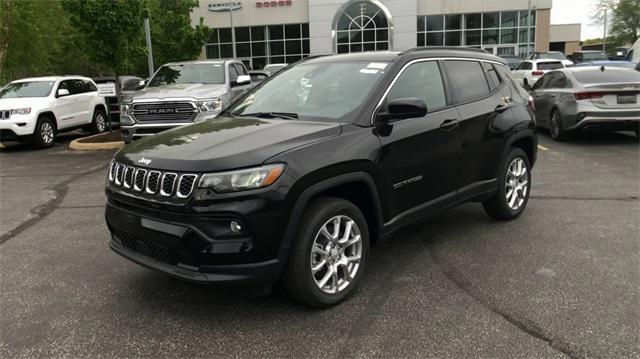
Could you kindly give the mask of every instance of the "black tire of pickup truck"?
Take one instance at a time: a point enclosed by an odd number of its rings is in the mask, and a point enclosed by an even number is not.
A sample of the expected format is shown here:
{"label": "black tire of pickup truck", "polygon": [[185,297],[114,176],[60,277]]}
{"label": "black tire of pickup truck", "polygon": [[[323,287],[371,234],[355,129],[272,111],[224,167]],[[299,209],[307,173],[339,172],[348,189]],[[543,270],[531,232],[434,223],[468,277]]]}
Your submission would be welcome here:
{"label": "black tire of pickup truck", "polygon": [[[284,287],[293,298],[311,307],[318,308],[326,308],[338,304],[352,294],[360,285],[366,269],[370,241],[366,219],[358,207],[345,199],[333,197],[320,197],[311,201],[300,220],[290,252],[289,258],[283,278]],[[323,293],[318,287],[311,272],[311,251],[316,235],[326,221],[337,215],[345,215],[352,219],[360,231],[362,246],[360,265],[353,279],[346,288],[334,294]]]}

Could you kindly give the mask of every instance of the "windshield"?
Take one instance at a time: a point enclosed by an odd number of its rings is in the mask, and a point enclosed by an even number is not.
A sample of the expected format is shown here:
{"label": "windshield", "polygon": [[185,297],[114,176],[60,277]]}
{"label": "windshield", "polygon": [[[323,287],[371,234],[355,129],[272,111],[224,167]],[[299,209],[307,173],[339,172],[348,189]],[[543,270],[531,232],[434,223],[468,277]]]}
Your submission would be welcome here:
{"label": "windshield", "polygon": [[608,60],[608,58],[604,53],[596,52],[594,53],[583,53],[582,56],[582,60],[585,61],[604,60]]}
{"label": "windshield", "polygon": [[320,63],[302,64],[292,67],[276,76],[259,88],[230,110],[232,115],[238,116],[262,113],[284,113],[295,114],[301,119],[311,119],[335,121],[343,117],[361,105],[374,86],[382,76],[388,64],[383,62],[332,62],[330,63]]}
{"label": "windshield", "polygon": [[45,97],[49,95],[53,86],[56,81],[35,81],[31,82],[16,82],[8,84],[8,85],[0,90],[0,98],[16,98],[39,97]]}
{"label": "windshield", "polygon": [[564,60],[565,58],[565,57],[562,53],[556,52],[551,52],[549,53],[541,53],[539,56],[539,58],[544,59],[549,59]]}
{"label": "windshield", "polygon": [[224,74],[224,66],[220,63],[212,63],[208,64],[188,64],[166,65],[160,68],[149,83],[148,87],[153,87],[171,84],[183,84],[187,83],[208,84],[224,84],[225,79]]}

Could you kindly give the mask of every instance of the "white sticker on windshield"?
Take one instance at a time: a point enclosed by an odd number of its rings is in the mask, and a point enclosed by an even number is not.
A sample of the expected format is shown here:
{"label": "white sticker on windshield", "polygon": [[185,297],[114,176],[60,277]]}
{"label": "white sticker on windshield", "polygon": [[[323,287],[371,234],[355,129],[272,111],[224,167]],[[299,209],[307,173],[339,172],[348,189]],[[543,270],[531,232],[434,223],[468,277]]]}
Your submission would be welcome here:
{"label": "white sticker on windshield", "polygon": [[373,69],[362,69],[358,72],[362,73],[369,74],[377,74],[379,70]]}
{"label": "white sticker on windshield", "polygon": [[375,63],[373,62],[368,64],[367,68],[378,69],[385,69],[387,65],[386,63]]}

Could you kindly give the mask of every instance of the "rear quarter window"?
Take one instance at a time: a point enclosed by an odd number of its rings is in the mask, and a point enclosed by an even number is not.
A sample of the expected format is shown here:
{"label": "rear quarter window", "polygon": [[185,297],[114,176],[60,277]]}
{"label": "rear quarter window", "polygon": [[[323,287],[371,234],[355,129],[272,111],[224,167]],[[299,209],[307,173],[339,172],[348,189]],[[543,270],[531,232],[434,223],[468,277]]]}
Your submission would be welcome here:
{"label": "rear quarter window", "polygon": [[459,103],[483,97],[490,93],[489,86],[482,67],[480,63],[476,61],[449,60],[444,62],[445,67],[455,102]]}

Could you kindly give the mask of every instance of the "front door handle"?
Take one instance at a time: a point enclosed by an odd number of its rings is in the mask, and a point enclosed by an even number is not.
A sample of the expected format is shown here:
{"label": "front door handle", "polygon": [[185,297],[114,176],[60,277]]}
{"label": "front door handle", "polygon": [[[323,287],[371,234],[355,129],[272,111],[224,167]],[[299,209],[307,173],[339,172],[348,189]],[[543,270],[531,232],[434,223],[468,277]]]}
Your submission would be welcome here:
{"label": "front door handle", "polygon": [[444,129],[448,131],[453,129],[459,125],[459,121],[454,119],[448,119],[441,123],[440,128]]}

